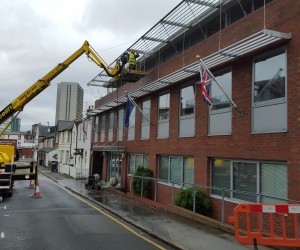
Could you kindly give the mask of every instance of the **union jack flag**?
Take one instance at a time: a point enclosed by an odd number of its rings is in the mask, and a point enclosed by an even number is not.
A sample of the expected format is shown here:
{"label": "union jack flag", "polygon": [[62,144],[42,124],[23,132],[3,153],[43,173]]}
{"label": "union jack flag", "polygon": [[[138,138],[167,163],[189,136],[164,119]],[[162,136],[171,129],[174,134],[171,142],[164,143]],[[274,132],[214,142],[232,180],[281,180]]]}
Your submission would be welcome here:
{"label": "union jack flag", "polygon": [[204,100],[208,106],[209,107],[213,106],[212,105],[212,101],[209,95],[209,89],[212,82],[212,78],[207,71],[204,66],[200,63],[199,65],[200,71],[200,86],[201,90]]}

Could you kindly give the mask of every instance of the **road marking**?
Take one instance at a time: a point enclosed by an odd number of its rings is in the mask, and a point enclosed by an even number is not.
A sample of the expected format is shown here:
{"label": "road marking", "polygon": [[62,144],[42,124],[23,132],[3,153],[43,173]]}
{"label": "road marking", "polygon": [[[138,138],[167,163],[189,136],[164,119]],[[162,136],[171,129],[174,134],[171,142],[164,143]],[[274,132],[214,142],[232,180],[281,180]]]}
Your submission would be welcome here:
{"label": "road marking", "polygon": [[5,211],[6,209],[6,204],[4,207],[0,207],[1,210],[3,208]]}
{"label": "road marking", "polygon": [[0,237],[1,238],[5,238],[4,232],[1,232]]}
{"label": "road marking", "polygon": [[[96,210],[107,217],[120,225],[138,237],[142,239],[155,246],[159,249],[164,250],[166,250],[167,249],[163,247],[151,240],[141,235],[132,229],[122,222],[113,217],[107,213],[101,210],[92,204],[82,198],[71,192],[63,188],[64,192],[65,191],[74,197],[80,200]],[[60,187],[59,184],[58,186]]]}

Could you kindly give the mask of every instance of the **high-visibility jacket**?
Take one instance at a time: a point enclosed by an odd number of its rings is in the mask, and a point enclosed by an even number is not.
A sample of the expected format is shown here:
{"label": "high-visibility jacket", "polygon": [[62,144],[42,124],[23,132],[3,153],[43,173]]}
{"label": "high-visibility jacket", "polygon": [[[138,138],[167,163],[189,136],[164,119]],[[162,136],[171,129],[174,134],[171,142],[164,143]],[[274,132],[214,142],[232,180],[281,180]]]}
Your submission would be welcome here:
{"label": "high-visibility jacket", "polygon": [[134,53],[132,52],[130,52],[129,57],[128,63],[133,65],[136,64],[136,57]]}

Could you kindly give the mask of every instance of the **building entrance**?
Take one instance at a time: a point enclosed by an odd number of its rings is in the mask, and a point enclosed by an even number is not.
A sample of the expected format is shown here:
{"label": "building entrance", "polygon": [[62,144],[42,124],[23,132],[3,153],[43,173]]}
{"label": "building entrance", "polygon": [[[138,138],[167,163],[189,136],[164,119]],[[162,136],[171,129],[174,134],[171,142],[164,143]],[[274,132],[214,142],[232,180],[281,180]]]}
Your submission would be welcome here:
{"label": "building entrance", "polygon": [[107,152],[108,154],[108,180],[109,180],[114,177],[116,178],[116,180],[120,181],[121,177],[121,168],[122,162],[121,153],[111,152]]}

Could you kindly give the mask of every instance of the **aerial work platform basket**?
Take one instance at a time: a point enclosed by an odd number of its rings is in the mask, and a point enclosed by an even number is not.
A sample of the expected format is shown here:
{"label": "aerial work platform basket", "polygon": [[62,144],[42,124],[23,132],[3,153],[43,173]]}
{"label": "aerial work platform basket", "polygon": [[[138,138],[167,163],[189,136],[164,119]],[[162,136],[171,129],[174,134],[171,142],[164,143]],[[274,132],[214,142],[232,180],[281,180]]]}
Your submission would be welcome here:
{"label": "aerial work platform basket", "polygon": [[235,207],[233,216],[229,216],[228,221],[234,224],[235,236],[237,241],[243,244],[254,244],[255,248],[258,245],[275,246],[300,247],[300,231],[299,227],[300,213],[300,205],[294,204],[240,204]]}
{"label": "aerial work platform basket", "polygon": [[121,74],[121,80],[125,82],[135,82],[139,80],[145,76],[145,72],[141,70],[125,69],[124,69]]}

